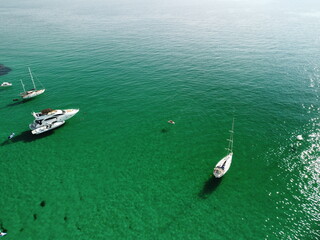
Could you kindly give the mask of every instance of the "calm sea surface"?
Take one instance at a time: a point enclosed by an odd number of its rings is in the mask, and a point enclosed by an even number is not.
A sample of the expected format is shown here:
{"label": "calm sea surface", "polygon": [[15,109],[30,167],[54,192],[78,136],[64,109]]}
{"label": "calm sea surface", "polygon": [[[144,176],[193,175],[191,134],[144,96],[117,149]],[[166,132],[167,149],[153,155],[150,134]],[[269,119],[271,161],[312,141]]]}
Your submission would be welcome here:
{"label": "calm sea surface", "polygon": [[[0,62],[13,70],[0,78],[0,82],[7,81],[14,83],[11,88],[0,89],[0,155],[1,167],[0,228],[8,232],[7,239],[67,240],[74,239],[233,239],[288,239],[307,240],[320,239],[319,195],[320,183],[320,3],[309,1],[299,4],[295,1],[264,1],[256,5],[251,1],[163,1],[154,4],[144,0],[138,1],[35,1],[13,0],[0,4]],[[33,136],[27,126],[34,120],[30,113],[46,108],[80,108],[80,112],[62,127],[44,135]],[[227,140],[233,117],[235,117],[234,156],[230,171],[219,181],[211,177],[213,167],[226,154]],[[46,93],[27,102],[13,102],[22,90],[20,78],[28,88],[33,87],[26,67],[31,67],[38,87],[45,86]],[[7,140],[12,131],[16,133],[15,139]],[[167,124],[170,119],[176,121],[175,125]],[[297,135],[302,135],[302,141],[297,140]]]}

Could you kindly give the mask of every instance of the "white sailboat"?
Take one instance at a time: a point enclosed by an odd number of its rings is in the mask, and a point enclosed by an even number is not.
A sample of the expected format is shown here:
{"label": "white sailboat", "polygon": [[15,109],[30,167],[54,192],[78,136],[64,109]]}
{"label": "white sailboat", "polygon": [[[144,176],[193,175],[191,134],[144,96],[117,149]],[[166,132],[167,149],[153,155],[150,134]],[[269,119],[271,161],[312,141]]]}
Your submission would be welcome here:
{"label": "white sailboat", "polygon": [[228,154],[217,163],[214,169],[213,173],[216,178],[220,178],[228,171],[230,167],[232,162],[233,152],[233,142],[234,124],[234,120],[233,118],[232,129],[230,132],[230,139],[228,139],[229,143],[228,148],[227,147]]}
{"label": "white sailboat", "polygon": [[26,91],[22,80],[21,81],[24,92],[19,94],[21,95],[20,96],[24,99],[29,99],[37,96],[45,92],[45,89],[41,89],[37,90],[35,85],[34,81],[30,68],[28,67],[29,72],[33,85],[34,88],[28,91]]}

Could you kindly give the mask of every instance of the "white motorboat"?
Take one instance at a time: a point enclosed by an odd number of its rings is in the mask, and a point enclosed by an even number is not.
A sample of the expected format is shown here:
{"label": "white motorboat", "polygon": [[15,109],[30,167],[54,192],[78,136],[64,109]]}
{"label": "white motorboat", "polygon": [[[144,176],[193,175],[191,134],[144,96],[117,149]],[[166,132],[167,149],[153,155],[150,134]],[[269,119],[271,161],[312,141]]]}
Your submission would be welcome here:
{"label": "white motorboat", "polygon": [[3,232],[0,232],[0,237],[4,236],[8,233]]}
{"label": "white motorboat", "polygon": [[63,110],[59,109],[55,110],[48,108],[49,109],[45,109],[40,112],[33,112],[31,113],[35,118],[34,122],[31,124],[29,126],[31,130],[50,124],[56,121],[65,121],[69,119],[79,112],[79,109],[67,109]]}
{"label": "white motorboat", "polygon": [[37,120],[44,120],[48,118],[55,117],[59,118],[59,120],[65,120],[69,119],[79,112],[79,109],[65,109],[63,110],[59,109],[53,110],[55,109],[47,108],[49,109],[45,109],[39,112],[32,112],[32,114],[35,118]]}
{"label": "white motorboat", "polygon": [[58,127],[59,127],[65,123],[65,121],[54,121],[54,122],[44,125],[33,130],[32,129],[32,134],[37,134],[35,135],[39,134],[52,130]]}
{"label": "white motorboat", "polygon": [[12,86],[12,83],[7,82],[3,82],[0,86],[3,87],[8,87]]}
{"label": "white motorboat", "polygon": [[303,136],[302,135],[298,135],[297,138],[297,140],[302,141],[303,140]]}
{"label": "white motorboat", "polygon": [[29,72],[33,85],[34,88],[30,90],[26,91],[22,80],[21,81],[21,82],[24,92],[20,93],[20,96],[24,99],[29,99],[37,96],[45,92],[45,89],[41,89],[37,90],[35,85],[34,81],[30,68],[28,68]]}
{"label": "white motorboat", "polygon": [[228,154],[217,163],[214,169],[213,173],[216,178],[220,178],[228,171],[230,167],[232,162],[233,152],[233,142],[234,124],[234,120],[233,118],[232,129],[230,132],[230,139],[228,139],[229,143],[229,145],[227,149],[228,153]]}

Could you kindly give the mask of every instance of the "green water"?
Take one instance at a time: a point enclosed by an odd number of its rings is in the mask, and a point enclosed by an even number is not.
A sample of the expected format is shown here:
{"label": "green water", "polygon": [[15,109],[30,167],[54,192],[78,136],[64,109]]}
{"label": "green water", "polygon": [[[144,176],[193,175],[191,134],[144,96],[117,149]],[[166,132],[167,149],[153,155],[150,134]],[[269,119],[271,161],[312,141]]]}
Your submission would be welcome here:
{"label": "green water", "polygon": [[[302,5],[294,1],[283,1],[274,5],[270,0],[255,5],[250,1],[196,1],[150,3],[146,1],[124,2],[108,1],[13,1],[0,5],[0,62],[13,70],[0,77],[0,81],[12,81],[13,87],[0,90],[0,142],[1,170],[0,227],[8,232],[7,239],[241,239],[320,239],[319,225],[320,147],[319,99],[320,79],[320,23],[319,4],[315,1],[307,1]],[[33,136],[27,126],[34,120],[30,113],[49,107],[59,109],[80,108],[80,112],[63,126],[45,135]],[[235,119],[234,152],[232,167],[220,181],[211,178],[213,167],[224,156],[233,116]],[[20,79],[24,80],[26,87],[32,88],[27,66],[33,70],[34,75],[47,89],[43,95],[24,103],[11,101],[22,91]],[[6,140],[12,131],[17,135],[10,141]],[[297,135],[303,135],[304,141],[297,141]],[[176,121],[175,125],[167,124],[170,119]]]}

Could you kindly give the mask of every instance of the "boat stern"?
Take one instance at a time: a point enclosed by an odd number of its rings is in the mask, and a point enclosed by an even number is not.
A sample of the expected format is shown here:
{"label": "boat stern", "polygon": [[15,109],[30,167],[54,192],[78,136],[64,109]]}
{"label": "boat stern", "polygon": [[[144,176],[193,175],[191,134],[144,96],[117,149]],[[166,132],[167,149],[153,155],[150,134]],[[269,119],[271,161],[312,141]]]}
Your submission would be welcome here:
{"label": "boat stern", "polygon": [[37,124],[34,122],[30,124],[29,125],[30,130],[33,130],[37,128]]}
{"label": "boat stern", "polygon": [[214,168],[213,175],[217,178],[221,178],[224,174],[225,173],[224,170],[219,167],[215,167],[217,168]]}

